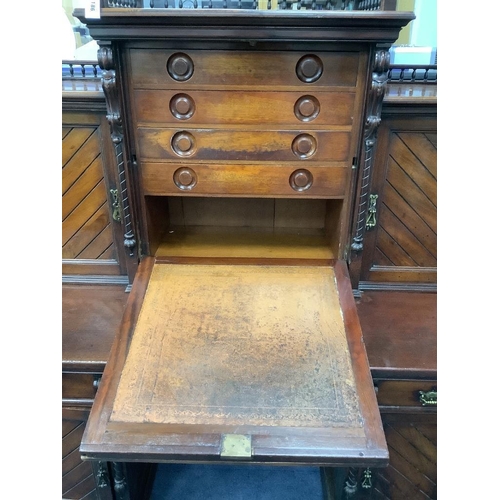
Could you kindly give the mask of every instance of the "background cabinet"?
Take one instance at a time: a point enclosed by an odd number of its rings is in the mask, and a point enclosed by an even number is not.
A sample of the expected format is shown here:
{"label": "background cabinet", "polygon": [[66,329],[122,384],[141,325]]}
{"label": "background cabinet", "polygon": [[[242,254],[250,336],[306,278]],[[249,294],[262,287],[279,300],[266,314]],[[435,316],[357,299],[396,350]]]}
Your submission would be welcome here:
{"label": "background cabinet", "polygon": [[119,174],[109,132],[109,125],[106,118],[106,108],[101,90],[94,92],[73,92],[63,93],[62,132],[62,270],[64,282],[73,282],[97,281],[128,284],[134,268],[134,260],[127,257],[123,243],[123,213]]}
{"label": "background cabinet", "polygon": [[418,102],[409,105],[402,99],[401,103],[389,102],[384,104],[379,132],[369,199],[368,216],[359,276],[354,276],[353,280],[359,280],[358,288],[362,290],[373,289],[387,289],[436,290],[437,272],[437,105]]}

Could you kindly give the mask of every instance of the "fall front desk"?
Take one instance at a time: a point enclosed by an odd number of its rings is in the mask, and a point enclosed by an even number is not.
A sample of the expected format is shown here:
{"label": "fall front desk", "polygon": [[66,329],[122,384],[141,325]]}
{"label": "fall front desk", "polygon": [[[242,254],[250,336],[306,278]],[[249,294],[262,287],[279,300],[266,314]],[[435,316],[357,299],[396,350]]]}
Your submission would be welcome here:
{"label": "fall front desk", "polygon": [[138,263],[122,324],[103,375],[80,448],[83,458],[97,460],[159,462],[244,462],[309,464],[343,466],[385,466],[388,454],[346,264],[362,246],[366,207],[366,194],[389,63],[388,49],[398,36],[399,30],[414,17],[411,13],[381,12],[204,10],[103,8],[99,19],[85,19],[83,11],[75,11],[100,45],[99,57],[119,178],[124,240],[128,258]]}

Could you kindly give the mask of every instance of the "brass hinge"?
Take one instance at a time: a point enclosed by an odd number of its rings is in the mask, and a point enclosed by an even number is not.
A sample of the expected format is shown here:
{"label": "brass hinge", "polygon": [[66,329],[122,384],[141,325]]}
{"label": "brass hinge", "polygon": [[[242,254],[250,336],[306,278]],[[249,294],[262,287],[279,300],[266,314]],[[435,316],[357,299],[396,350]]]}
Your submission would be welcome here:
{"label": "brass hinge", "polygon": [[120,222],[122,217],[121,216],[121,209],[119,201],[118,193],[118,189],[109,189],[112,200],[112,206],[113,210],[112,213],[112,217],[116,222]]}

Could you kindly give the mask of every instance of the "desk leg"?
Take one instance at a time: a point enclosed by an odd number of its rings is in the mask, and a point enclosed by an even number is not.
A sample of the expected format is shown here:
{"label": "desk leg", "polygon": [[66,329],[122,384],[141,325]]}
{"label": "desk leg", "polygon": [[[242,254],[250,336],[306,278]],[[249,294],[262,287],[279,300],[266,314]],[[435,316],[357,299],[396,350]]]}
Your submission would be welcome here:
{"label": "desk leg", "polygon": [[98,500],[113,500],[113,495],[111,485],[110,472],[108,463],[103,461],[92,461],[91,463],[95,480],[97,497]]}
{"label": "desk leg", "polygon": [[373,498],[372,479],[372,473],[370,468],[361,469],[353,467],[347,468],[322,467],[321,471],[323,486],[325,500],[367,500]]}
{"label": "desk leg", "polygon": [[113,489],[115,493],[116,500],[130,500],[130,495],[127,480],[126,481],[125,465],[120,462],[111,462],[112,479]]}

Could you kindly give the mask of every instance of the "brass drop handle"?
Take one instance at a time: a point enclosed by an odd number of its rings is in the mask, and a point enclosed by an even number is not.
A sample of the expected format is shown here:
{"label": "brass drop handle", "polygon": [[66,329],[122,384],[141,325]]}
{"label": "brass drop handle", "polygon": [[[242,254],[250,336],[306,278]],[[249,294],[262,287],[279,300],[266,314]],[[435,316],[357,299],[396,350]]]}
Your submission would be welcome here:
{"label": "brass drop handle", "polygon": [[369,230],[375,227],[377,223],[376,215],[377,209],[377,204],[378,194],[369,194],[369,205],[367,211],[367,216],[365,225],[367,230]]}
{"label": "brass drop handle", "polygon": [[433,388],[429,391],[419,391],[419,400],[423,407],[424,406],[437,406],[437,388]]}
{"label": "brass drop handle", "polygon": [[116,189],[110,189],[110,194],[112,198],[112,209],[113,207],[112,217],[114,221],[119,222],[121,221],[121,209],[118,194],[118,190]]}

